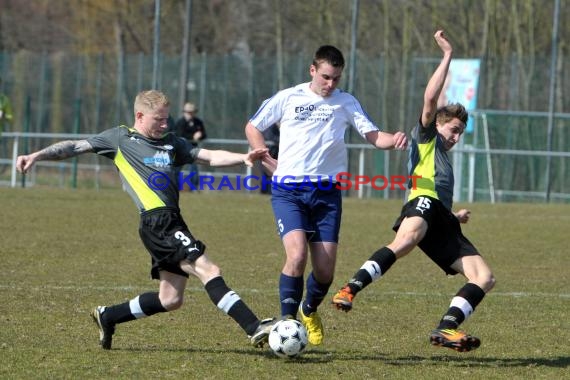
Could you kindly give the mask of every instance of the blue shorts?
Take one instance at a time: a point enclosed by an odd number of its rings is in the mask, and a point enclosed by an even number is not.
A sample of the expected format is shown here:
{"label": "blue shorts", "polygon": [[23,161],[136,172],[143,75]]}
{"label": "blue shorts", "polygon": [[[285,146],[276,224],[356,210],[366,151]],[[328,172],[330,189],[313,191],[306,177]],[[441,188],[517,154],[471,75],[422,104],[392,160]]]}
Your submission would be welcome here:
{"label": "blue shorts", "polygon": [[317,186],[307,182],[300,184],[273,184],[271,201],[279,234],[282,239],[289,231],[300,230],[306,231],[308,242],[331,242],[338,243],[342,210],[342,192],[334,186]]}

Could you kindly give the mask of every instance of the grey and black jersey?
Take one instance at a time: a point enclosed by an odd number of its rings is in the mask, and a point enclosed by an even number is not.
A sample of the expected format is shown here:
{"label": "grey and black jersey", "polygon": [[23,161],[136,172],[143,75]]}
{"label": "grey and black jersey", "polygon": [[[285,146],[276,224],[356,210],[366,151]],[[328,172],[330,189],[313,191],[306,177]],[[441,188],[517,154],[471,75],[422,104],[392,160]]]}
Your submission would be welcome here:
{"label": "grey and black jersey", "polygon": [[428,127],[422,127],[420,123],[416,126],[412,132],[412,141],[408,164],[409,173],[413,176],[421,176],[416,182],[416,188],[410,188],[410,192],[408,198],[409,201],[419,196],[429,196],[440,200],[447,209],[451,210],[453,198],[454,180],[453,169],[450,161],[437,130],[435,120]]}
{"label": "grey and black jersey", "polygon": [[194,147],[183,138],[179,138],[168,132],[163,138],[156,140],[144,137],[133,128],[125,126],[119,126],[104,131],[97,135],[87,139],[96,153],[112,160],[119,171],[123,184],[141,212],[147,211],[161,207],[178,208],[179,194],[179,176],[181,167],[185,164],[194,162],[200,149]]}

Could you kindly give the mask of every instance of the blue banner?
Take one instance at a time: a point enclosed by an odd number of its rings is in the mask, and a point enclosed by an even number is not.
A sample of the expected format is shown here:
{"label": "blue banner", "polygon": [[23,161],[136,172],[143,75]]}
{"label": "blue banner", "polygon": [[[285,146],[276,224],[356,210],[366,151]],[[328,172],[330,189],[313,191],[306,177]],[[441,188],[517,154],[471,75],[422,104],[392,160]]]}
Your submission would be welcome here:
{"label": "blue banner", "polygon": [[[438,107],[446,105],[450,103],[460,103],[469,111],[477,109],[477,101],[478,85],[480,69],[480,59],[452,59],[444,87],[438,101]],[[470,116],[466,129],[468,133],[472,132],[474,123]]]}

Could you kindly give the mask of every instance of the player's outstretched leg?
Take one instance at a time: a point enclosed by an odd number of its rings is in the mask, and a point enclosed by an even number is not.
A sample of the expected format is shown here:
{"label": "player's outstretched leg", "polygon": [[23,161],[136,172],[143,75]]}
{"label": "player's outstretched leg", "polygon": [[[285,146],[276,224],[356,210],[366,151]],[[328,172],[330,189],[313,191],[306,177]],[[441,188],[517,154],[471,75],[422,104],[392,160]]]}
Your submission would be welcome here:
{"label": "player's outstretched leg", "polygon": [[345,285],[333,296],[332,301],[333,306],[340,310],[347,312],[352,309],[353,300],[356,294],[376,280],[382,277],[396,261],[396,256],[392,250],[386,247],[382,247],[371,255],[371,256]]}
{"label": "player's outstretched leg", "polygon": [[432,345],[449,348],[461,352],[470,351],[479,347],[481,343],[479,338],[469,335],[457,328],[474,312],[477,305],[481,302],[485,295],[485,291],[477,285],[472,283],[466,283],[458,292],[452,300],[448,309],[441,319],[436,329],[431,332],[430,337],[430,341]]}
{"label": "player's outstretched leg", "polygon": [[110,306],[97,306],[91,313],[92,318],[99,328],[100,336],[100,344],[103,349],[111,349],[112,339],[117,324],[123,323],[151,316],[158,313],[168,312],[162,305],[159,296],[158,292],[148,292],[139,295],[132,299],[123,303]]}

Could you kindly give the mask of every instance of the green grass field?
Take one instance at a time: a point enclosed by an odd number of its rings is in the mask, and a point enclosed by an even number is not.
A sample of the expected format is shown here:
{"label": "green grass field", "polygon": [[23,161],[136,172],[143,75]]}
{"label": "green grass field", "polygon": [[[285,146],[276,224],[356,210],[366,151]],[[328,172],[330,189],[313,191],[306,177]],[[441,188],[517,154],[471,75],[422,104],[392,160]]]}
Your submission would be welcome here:
{"label": "green grass field", "polygon": [[[103,351],[97,346],[98,334],[88,314],[93,305],[120,303],[148,290],[156,290],[158,283],[149,279],[149,257],[138,238],[138,213],[127,194],[119,190],[89,191],[42,189],[0,189],[0,223],[2,276],[0,282],[0,306],[1,340],[0,379],[155,379],[160,378],[243,379],[561,379],[570,377],[570,277],[568,233],[570,225],[570,205],[516,204],[471,204],[472,218],[463,231],[474,242],[494,270],[498,283],[463,327],[483,340],[480,349],[464,354],[430,346],[427,337],[464,279],[446,276],[417,249],[395,265],[387,275],[360,294],[351,313],[338,312],[325,303],[320,309],[326,332],[324,345],[310,348],[297,360],[280,360],[267,349],[251,349],[241,329],[213,306],[197,280],[190,279],[183,309],[118,326],[112,351]],[[182,193],[182,211],[193,233],[207,244],[209,255],[222,267],[227,282],[263,318],[279,313],[277,282],[284,255],[274,228],[268,196],[213,192],[198,194]],[[400,201],[345,199],[335,290],[344,283],[371,253],[392,238],[391,225],[400,210]]]}

